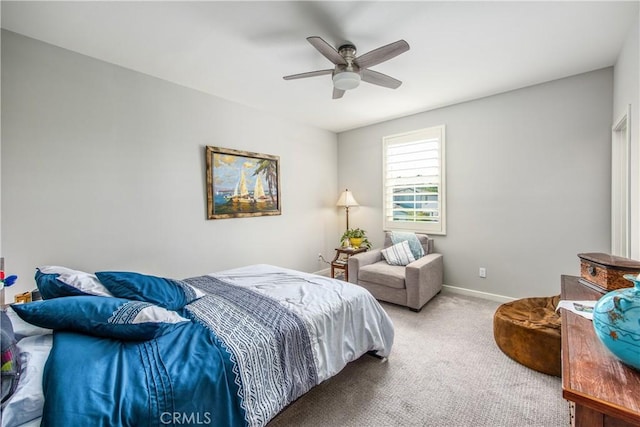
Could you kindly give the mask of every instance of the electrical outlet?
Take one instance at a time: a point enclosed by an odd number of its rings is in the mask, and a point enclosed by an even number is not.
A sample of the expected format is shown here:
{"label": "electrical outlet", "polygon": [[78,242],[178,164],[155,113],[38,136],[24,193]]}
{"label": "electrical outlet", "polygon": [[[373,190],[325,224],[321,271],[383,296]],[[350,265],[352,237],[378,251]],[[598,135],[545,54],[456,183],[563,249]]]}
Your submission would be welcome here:
{"label": "electrical outlet", "polygon": [[482,278],[486,278],[486,268],[482,267],[480,267],[479,270],[479,276]]}

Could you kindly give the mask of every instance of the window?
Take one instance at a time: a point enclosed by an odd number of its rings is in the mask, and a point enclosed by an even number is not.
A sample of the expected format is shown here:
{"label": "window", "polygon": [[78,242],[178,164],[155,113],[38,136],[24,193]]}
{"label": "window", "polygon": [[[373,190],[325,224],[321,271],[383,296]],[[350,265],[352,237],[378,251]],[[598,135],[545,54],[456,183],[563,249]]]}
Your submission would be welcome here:
{"label": "window", "polygon": [[383,184],[384,230],[424,232],[434,234],[446,234],[445,221],[445,126],[442,125],[383,138]]}

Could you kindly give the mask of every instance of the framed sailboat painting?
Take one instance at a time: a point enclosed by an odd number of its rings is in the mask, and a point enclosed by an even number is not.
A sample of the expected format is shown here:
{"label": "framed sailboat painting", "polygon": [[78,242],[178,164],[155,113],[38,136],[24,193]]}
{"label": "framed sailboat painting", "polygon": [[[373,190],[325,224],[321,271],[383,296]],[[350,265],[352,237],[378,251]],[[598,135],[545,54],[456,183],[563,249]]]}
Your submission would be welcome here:
{"label": "framed sailboat painting", "polygon": [[279,156],[268,155],[210,146],[206,146],[207,201],[208,219],[215,219],[249,217],[281,214],[280,185],[280,163]]}

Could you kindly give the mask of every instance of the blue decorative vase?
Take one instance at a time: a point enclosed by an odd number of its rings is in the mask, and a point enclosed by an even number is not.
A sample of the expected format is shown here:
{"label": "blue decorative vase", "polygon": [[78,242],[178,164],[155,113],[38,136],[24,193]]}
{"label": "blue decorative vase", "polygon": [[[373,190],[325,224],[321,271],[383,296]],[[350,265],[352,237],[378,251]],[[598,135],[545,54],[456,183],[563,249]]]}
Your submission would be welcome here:
{"label": "blue decorative vase", "polygon": [[607,349],[624,363],[640,371],[640,276],[630,275],[625,275],[624,278],[633,282],[634,287],[611,291],[599,299],[595,305],[593,313],[593,325],[597,336]]}

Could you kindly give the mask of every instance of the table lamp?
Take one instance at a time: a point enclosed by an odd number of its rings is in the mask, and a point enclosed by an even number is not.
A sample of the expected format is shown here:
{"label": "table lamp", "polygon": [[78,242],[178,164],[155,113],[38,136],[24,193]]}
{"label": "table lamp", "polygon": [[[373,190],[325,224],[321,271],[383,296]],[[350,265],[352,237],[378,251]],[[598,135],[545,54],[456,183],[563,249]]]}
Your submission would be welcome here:
{"label": "table lamp", "polygon": [[353,196],[351,192],[346,188],[341,194],[335,206],[345,207],[346,213],[346,229],[349,230],[349,208],[353,206],[357,206],[359,205]]}

